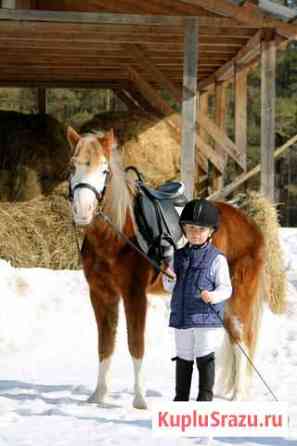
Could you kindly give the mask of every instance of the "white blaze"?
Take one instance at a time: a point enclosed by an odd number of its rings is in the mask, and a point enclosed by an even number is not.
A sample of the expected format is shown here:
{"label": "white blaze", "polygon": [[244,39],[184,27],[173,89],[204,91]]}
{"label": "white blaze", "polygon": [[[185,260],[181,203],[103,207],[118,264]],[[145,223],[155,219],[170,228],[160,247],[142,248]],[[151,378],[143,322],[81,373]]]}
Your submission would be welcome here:
{"label": "white blaze", "polygon": [[[72,206],[74,220],[77,224],[86,225],[90,223],[93,217],[97,204],[97,198],[95,193],[91,190],[85,187],[75,189]],[[77,184],[84,183],[90,185],[100,194],[104,190],[108,168],[108,164],[105,163],[91,173],[86,173],[82,167],[77,167],[75,173],[71,179],[71,188],[72,192]]]}

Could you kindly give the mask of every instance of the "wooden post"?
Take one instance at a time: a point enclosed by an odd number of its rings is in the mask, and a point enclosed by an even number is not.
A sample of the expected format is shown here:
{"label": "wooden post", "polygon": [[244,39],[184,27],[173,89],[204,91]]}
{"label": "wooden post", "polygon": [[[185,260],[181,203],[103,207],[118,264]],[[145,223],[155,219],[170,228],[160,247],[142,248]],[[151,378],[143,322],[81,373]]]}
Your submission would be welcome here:
{"label": "wooden post", "polygon": [[185,193],[188,199],[192,199],[194,190],[195,166],[195,154],[196,132],[196,102],[197,80],[198,43],[198,22],[196,18],[192,17],[185,19],[184,38],[184,60],[183,83],[182,123],[182,141],[181,164],[181,178],[185,185]]}
{"label": "wooden post", "polygon": [[244,171],[246,171],[247,144],[247,75],[248,71],[245,69],[239,70],[236,66],[235,71],[234,87],[235,89],[235,143],[237,147],[240,151],[245,162]]}
{"label": "wooden post", "polygon": [[44,88],[38,88],[38,112],[44,114],[46,113],[46,89]]}
{"label": "wooden post", "polygon": [[[225,130],[225,124],[226,102],[226,88],[222,82],[216,82],[215,87],[215,122],[221,129]],[[217,191],[223,189],[223,176],[214,166],[213,172],[212,187],[213,191]],[[216,144],[215,147],[216,152],[221,153],[224,159],[226,163],[227,158],[226,154],[218,144]]]}
{"label": "wooden post", "polygon": [[261,46],[261,128],[261,190],[264,195],[265,196],[273,201],[274,199],[274,161],[273,154],[275,146],[275,79],[276,57],[276,46],[273,40],[268,41],[264,39]]}
{"label": "wooden post", "polygon": [[[196,146],[196,166],[198,167],[198,171],[196,173],[196,183],[197,181],[197,175],[198,177],[198,184],[199,182],[199,178],[206,173],[208,178],[209,165],[209,161],[205,158],[205,172],[202,171],[199,167],[200,161],[203,156],[199,143],[197,143]],[[199,93],[199,101],[197,101],[197,105],[200,112],[206,115],[208,114],[209,102],[208,103],[209,97],[208,91],[204,91]],[[204,128],[202,128],[202,126],[198,124],[198,133],[200,138],[207,143],[208,143],[208,135]]]}

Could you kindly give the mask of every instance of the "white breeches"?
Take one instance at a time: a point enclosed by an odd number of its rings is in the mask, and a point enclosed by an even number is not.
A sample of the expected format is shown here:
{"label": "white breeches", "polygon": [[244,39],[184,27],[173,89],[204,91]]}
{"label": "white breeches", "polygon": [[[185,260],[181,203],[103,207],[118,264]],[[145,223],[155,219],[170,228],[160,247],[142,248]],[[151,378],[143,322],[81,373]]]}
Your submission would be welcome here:
{"label": "white breeches", "polygon": [[222,331],[222,327],[213,327],[209,328],[203,327],[195,327],[197,328],[179,329],[174,329],[175,333],[176,356],[182,359],[190,361],[191,360],[195,360],[195,358],[204,356],[212,352],[215,352],[219,345],[221,341]]}

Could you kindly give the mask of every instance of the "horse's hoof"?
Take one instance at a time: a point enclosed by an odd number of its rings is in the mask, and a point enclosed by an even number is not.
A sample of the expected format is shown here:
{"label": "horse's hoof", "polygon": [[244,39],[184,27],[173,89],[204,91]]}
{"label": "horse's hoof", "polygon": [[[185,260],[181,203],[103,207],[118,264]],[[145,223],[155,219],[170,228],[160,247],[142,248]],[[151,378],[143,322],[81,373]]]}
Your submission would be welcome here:
{"label": "horse's hoof", "polygon": [[246,395],[242,393],[238,392],[234,392],[234,394],[232,396],[231,400],[234,401],[242,401],[246,400]]}
{"label": "horse's hoof", "polygon": [[147,405],[145,400],[143,396],[141,395],[136,395],[134,398],[133,403],[133,407],[139,409],[147,409]]}
{"label": "horse's hoof", "polygon": [[103,392],[97,390],[88,398],[87,402],[89,403],[98,404],[104,403],[107,392],[105,391]]}

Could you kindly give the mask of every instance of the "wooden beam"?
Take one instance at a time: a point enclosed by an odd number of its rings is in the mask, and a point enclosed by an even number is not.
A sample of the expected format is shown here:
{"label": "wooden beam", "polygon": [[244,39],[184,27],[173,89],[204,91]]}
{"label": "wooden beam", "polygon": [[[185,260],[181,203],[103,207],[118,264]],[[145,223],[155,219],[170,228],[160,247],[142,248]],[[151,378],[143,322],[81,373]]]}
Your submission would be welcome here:
{"label": "wooden beam", "polygon": [[245,163],[241,153],[239,151],[235,144],[231,140],[226,133],[213,122],[208,116],[204,114],[199,111],[197,117],[199,123],[208,133],[215,141],[217,145],[218,145],[226,152],[238,163],[240,167],[244,168]]}
{"label": "wooden beam", "polygon": [[70,23],[108,24],[123,24],[142,25],[157,26],[161,25],[174,26],[183,25],[183,17],[167,16],[151,16],[131,14],[118,14],[85,12],[67,11],[54,11],[32,10],[19,10],[11,11],[7,9],[0,9],[0,20],[28,21],[45,22]]}
{"label": "wooden beam", "polygon": [[[154,27],[148,25],[114,24],[100,24],[56,22],[48,22],[28,21],[22,22],[21,27],[19,21],[15,20],[1,20],[1,32],[10,33],[21,32],[26,33],[31,31],[32,34],[38,34],[43,32],[47,34],[58,33],[64,31],[65,34],[72,34],[79,31],[83,34],[87,35],[92,33],[97,35],[109,33],[114,34],[128,33],[135,34],[142,32],[149,35],[154,33],[161,34],[168,34],[182,37],[183,33],[183,26],[173,26],[161,25]],[[230,27],[221,27],[215,26],[216,18],[213,23],[210,18],[207,26],[200,26],[199,31],[199,35],[205,37],[209,36],[216,37],[220,36],[250,39],[254,34],[256,30],[252,28]],[[213,25],[210,27],[210,22]]]}
{"label": "wooden beam", "polygon": [[274,162],[273,153],[275,146],[275,93],[276,59],[276,46],[274,41],[269,41],[263,40],[261,48],[261,162],[262,166],[261,173],[261,190],[264,195],[265,196],[273,201],[274,197],[274,181],[275,177],[274,172]]}
{"label": "wooden beam", "polygon": [[216,82],[229,79],[234,75],[234,67],[242,65],[247,63],[251,60],[255,58],[256,55],[260,53],[260,47],[262,35],[262,31],[260,30],[252,37],[244,47],[240,49],[236,55],[229,61],[221,67],[213,74],[208,78],[199,83],[199,90],[203,90],[208,88]]}
{"label": "wooden beam", "polygon": [[177,102],[181,103],[182,97],[181,90],[162,73],[163,72],[156,67],[151,57],[144,47],[136,45],[129,45],[127,48],[128,52],[133,55],[136,61],[137,61],[145,68],[147,73],[151,73],[158,81],[161,86],[162,86],[171,93]]}
{"label": "wooden beam", "polygon": [[214,149],[201,138],[200,135],[197,135],[197,144],[203,155],[215,166],[221,172],[223,172],[224,166],[224,162],[221,156],[214,151]]}
{"label": "wooden beam", "polygon": [[[57,48],[52,45],[51,47],[43,48],[27,48],[30,52],[30,59],[34,60],[38,60],[38,57],[53,61],[53,59],[60,58],[87,60],[96,58],[99,63],[101,59],[105,61],[112,60],[117,60],[121,61],[126,60],[130,61],[133,60],[133,55],[125,52],[126,46],[118,45],[118,48],[107,48],[102,45],[95,48],[88,48],[87,45],[83,48],[73,47],[71,54],[68,49],[63,46]],[[182,64],[183,60],[183,55],[181,51],[166,52],[159,48],[157,50],[151,47],[148,50],[146,46],[142,45],[141,47],[155,64],[162,63],[178,62]],[[20,43],[14,47],[11,46],[2,41],[0,45],[0,51],[5,50],[5,55],[8,57],[20,57],[24,58],[24,54],[27,47],[22,47]],[[222,64],[228,59],[229,55],[227,54],[220,54],[205,52],[200,53],[201,63],[209,62],[214,63],[214,62]]]}
{"label": "wooden beam", "polygon": [[[154,108],[160,110],[161,113],[166,117],[166,121],[171,128],[176,132],[177,141],[181,142],[181,135],[182,121],[180,116],[160,95],[133,67],[129,68],[131,80],[135,85],[141,92],[144,97],[149,101]],[[210,159],[213,164],[220,170],[222,169],[222,161],[220,157],[216,154],[212,147],[208,146],[202,141],[200,140],[202,152],[205,157]],[[198,142],[200,148],[199,139],[197,139],[197,144]]]}
{"label": "wooden beam", "polygon": [[[158,67],[155,66],[149,56],[146,52],[142,53],[141,48],[129,46],[129,50],[135,55],[136,60],[142,61],[148,75],[149,72],[158,82],[161,86],[169,92],[179,105],[181,102],[181,96],[180,91],[164,74],[164,72],[161,72]],[[229,151],[230,155],[241,165],[240,157],[238,158],[239,151],[233,143],[228,137],[225,132],[220,130],[220,126],[218,127],[208,119],[201,119],[201,114],[199,114],[199,118],[197,122],[198,126],[204,128],[217,142],[217,151],[221,152],[222,157],[224,158],[225,150]],[[203,146],[206,150],[207,139],[202,136],[200,129],[200,141],[203,140]],[[217,170],[217,176],[221,172]],[[203,96],[202,98],[202,105],[203,103]],[[197,147],[199,151],[199,145]],[[208,149],[209,145],[207,145]]]}
{"label": "wooden beam", "polygon": [[261,9],[254,5],[252,5],[248,2],[241,7],[225,0],[208,0],[207,3],[203,0],[179,0],[186,3],[204,8],[217,14],[235,19],[240,23],[259,28],[275,28],[280,32],[287,36],[295,37],[297,34],[296,28],[293,24],[286,23],[271,16],[266,15]]}
{"label": "wooden beam", "polygon": [[101,80],[85,81],[69,79],[67,80],[63,79],[55,80],[29,79],[0,79],[0,86],[3,87],[35,88],[41,87],[48,88],[61,88],[65,89],[70,88],[102,89],[115,88],[129,88],[129,82],[121,80]]}
{"label": "wooden beam", "polygon": [[[225,132],[225,126],[226,104],[226,89],[224,83],[220,82],[216,82],[215,87],[215,122],[217,126]],[[214,166],[213,170],[212,187],[213,191],[221,190],[223,187],[223,173],[219,172]],[[227,155],[220,145],[216,143],[215,146],[215,150],[222,155],[223,159],[225,164],[227,160]]]}
{"label": "wooden beam", "polygon": [[[73,41],[70,39],[57,41],[53,38],[45,40],[46,39],[35,39],[29,38],[25,39],[21,37],[17,38],[12,37],[10,38],[3,37],[0,41],[0,48],[16,48],[29,49],[33,48],[44,49],[55,49],[60,48],[66,51],[83,50],[107,50],[106,41],[101,42],[94,40],[82,40],[76,39],[74,48]],[[236,43],[231,45],[225,44],[218,39],[216,41],[211,43],[206,43],[200,42],[201,51],[207,54],[213,53],[220,54],[227,54],[229,58],[231,54],[235,54],[237,50],[241,48],[242,45]],[[169,42],[165,45],[160,45],[157,39],[148,43],[145,47],[149,47],[150,52],[156,52],[162,55],[166,54],[169,55],[180,53],[184,50],[182,48],[183,44],[182,41],[174,41]],[[108,42],[108,48],[110,51],[122,49],[122,42],[115,42],[113,39]]]}
{"label": "wooden beam", "polygon": [[115,94],[122,103],[126,106],[129,111],[133,111],[138,110],[143,111],[143,110],[139,105],[126,90],[122,89],[113,89],[114,94]]}
{"label": "wooden beam", "polygon": [[[82,65],[91,66],[98,66],[105,67],[118,66],[128,64],[134,64],[143,71],[144,65],[139,61],[134,60],[131,54],[125,57],[121,56],[118,57],[109,55],[109,57],[99,56],[95,55],[82,55],[79,53],[73,54],[69,56],[66,51],[55,56],[54,54],[41,51],[37,54],[32,54],[29,60],[29,55],[24,56],[24,51],[15,51],[5,50],[5,59],[0,58],[0,66],[5,66],[9,65],[18,66],[37,66],[48,65],[52,66],[67,65],[78,65],[78,60]],[[165,69],[171,71],[181,71],[182,67],[182,60],[173,58],[158,58],[150,59],[155,67],[160,70]],[[200,62],[199,70],[207,68],[212,69],[217,67],[221,62],[218,60],[202,60]],[[179,96],[181,96],[181,92],[178,88]],[[149,73],[151,77],[152,73],[153,74],[151,69]]]}
{"label": "wooden beam", "polygon": [[196,134],[196,107],[197,75],[198,53],[198,24],[196,18],[187,18],[185,23],[184,48],[183,92],[182,113],[182,136],[181,159],[181,178],[185,186],[185,195],[189,200],[193,198],[195,175],[195,156]]}
{"label": "wooden beam", "polygon": [[130,82],[130,85],[128,90],[126,90],[129,95],[139,106],[142,110],[143,110],[159,117],[161,116],[159,111],[158,109],[153,107],[149,101],[145,98],[141,91],[137,90],[134,85]]}
{"label": "wooden beam", "polygon": [[[261,172],[261,164],[258,164],[248,172],[244,172],[222,190],[214,193],[209,196],[208,199],[213,200],[225,198],[233,192],[241,185],[252,177],[256,175]],[[283,156],[288,149],[297,143],[297,135],[293,137],[280,147],[274,151],[273,156],[275,160]]]}
{"label": "wooden beam", "polygon": [[[19,61],[20,59],[28,61],[28,57],[30,54],[30,60],[36,63],[39,61],[50,61],[63,59],[71,61],[78,60],[94,63],[94,59],[99,59],[95,61],[100,65],[102,59],[106,64],[110,62],[115,63],[123,63],[126,61],[131,64],[135,60],[131,54],[127,55],[123,54],[123,50],[109,52],[101,51],[100,48],[88,49],[84,53],[84,49],[73,49],[73,53],[70,55],[68,49],[63,47],[58,49],[50,48],[21,48],[19,47],[13,48],[0,45],[0,52],[4,51],[9,61],[13,61],[13,57]],[[156,65],[165,65],[179,64],[182,68],[182,58],[181,54],[166,54],[162,52],[151,54],[150,59]],[[203,55],[201,58],[201,63],[203,64],[208,62],[212,63],[221,64],[227,59],[224,55],[223,57],[212,55]],[[1,60],[2,66],[6,61]],[[139,65],[140,63],[135,62]],[[146,52],[148,54],[147,49]]]}
{"label": "wooden beam", "polygon": [[[87,12],[65,11],[22,10],[10,11],[4,9],[0,11],[0,20],[31,21],[42,22],[77,23],[102,24],[135,25],[162,26],[183,26],[185,18],[182,16],[156,15],[150,15],[109,13]],[[220,27],[238,27],[238,21],[224,17],[215,17],[201,16],[197,17],[199,25],[207,27],[209,26]],[[252,29],[255,26],[251,25]]]}
{"label": "wooden beam", "polygon": [[42,87],[39,87],[37,91],[38,99],[38,109],[39,113],[45,114],[46,112],[46,89]]}
{"label": "wooden beam", "polygon": [[[208,101],[209,97],[208,92],[204,92],[206,93],[200,93],[199,96],[197,106],[198,104],[198,109],[201,113],[206,114],[208,114],[209,103]],[[199,121],[197,121],[197,131],[200,138],[199,141],[203,141],[203,143],[208,144],[208,135],[206,131],[204,129],[199,123]],[[201,156],[203,156],[203,154],[199,144],[199,142],[197,142],[196,158],[199,164],[201,161]],[[204,170],[207,174],[208,172],[208,161],[206,158],[206,162]]]}
{"label": "wooden beam", "polygon": [[235,130],[235,142],[236,146],[239,150],[242,156],[243,163],[243,170],[246,170],[247,148],[247,74],[248,74],[247,70],[240,71],[236,69],[235,72]]}
{"label": "wooden beam", "polygon": [[[31,33],[20,31],[10,34],[1,31],[1,26],[0,29],[0,41],[16,42],[18,41],[26,43],[41,42],[48,43],[56,42],[57,47],[70,42],[77,42],[77,44],[91,44],[96,45],[104,43],[116,43],[123,44],[128,43],[137,44],[144,44],[149,45],[154,44],[162,47],[163,46],[174,47],[178,44],[182,47],[182,37],[178,35],[168,33],[167,35],[163,34],[159,36],[158,33],[145,34],[140,32],[138,33],[100,33],[96,34],[92,33],[86,34],[82,33],[78,30],[75,36],[66,34],[61,30],[55,34],[53,33],[48,34],[40,32],[41,33]],[[247,39],[235,39],[231,37],[218,36],[211,36],[207,37],[201,37],[201,42],[202,46],[223,47],[230,47],[239,50],[247,41]]]}

